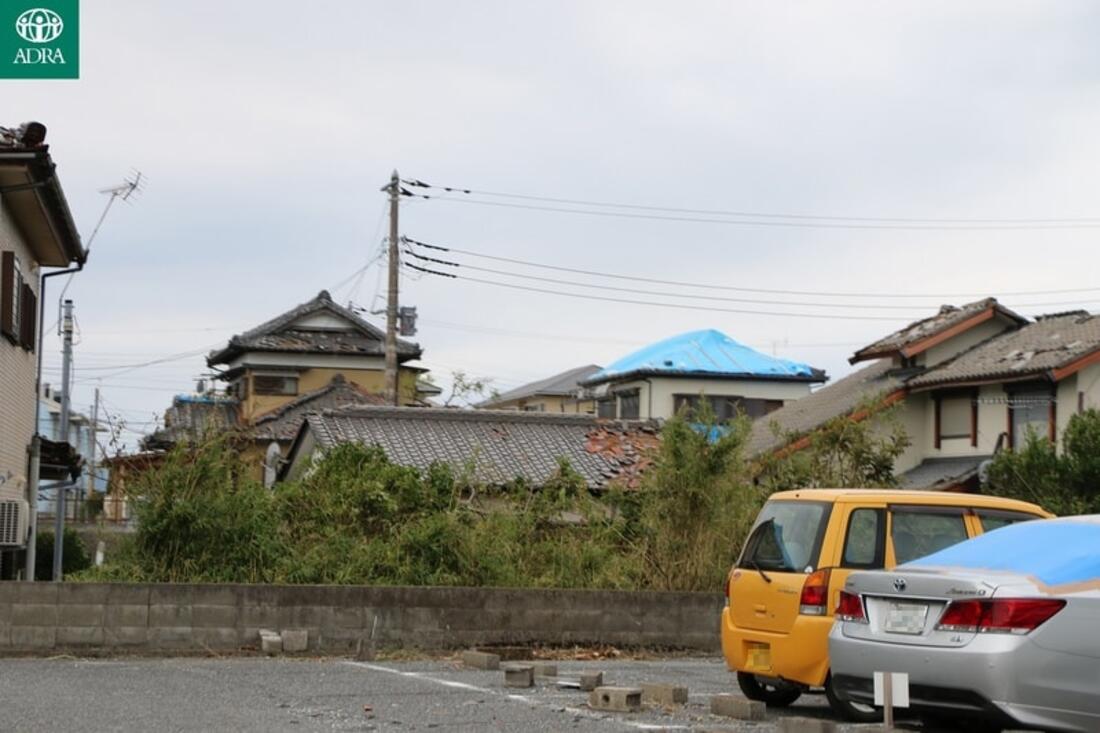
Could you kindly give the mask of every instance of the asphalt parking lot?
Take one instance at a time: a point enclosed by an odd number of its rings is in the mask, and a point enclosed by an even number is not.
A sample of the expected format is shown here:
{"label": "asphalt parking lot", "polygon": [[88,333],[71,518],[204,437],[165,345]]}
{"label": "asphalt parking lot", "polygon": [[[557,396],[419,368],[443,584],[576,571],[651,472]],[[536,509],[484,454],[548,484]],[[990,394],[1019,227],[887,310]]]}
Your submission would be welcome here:
{"label": "asphalt parking lot", "polygon": [[[779,715],[833,719],[823,696],[805,696],[785,712],[770,711],[765,723],[744,723],[709,715],[709,699],[712,694],[735,692],[737,686],[719,658],[704,658],[640,661],[619,659],[587,662],[558,662],[559,676],[584,671],[605,671],[605,685],[636,685],[647,681],[687,686],[690,701],[674,710],[650,707],[633,714],[608,714],[588,709],[586,692],[560,688],[550,680],[541,680],[531,689],[504,688],[502,672],[466,669],[453,660],[359,662],[342,659],[232,658],[118,659],[82,659],[66,658],[0,660],[0,689],[3,699],[0,731],[188,731],[211,730],[260,731],[529,731],[701,730],[722,725],[728,730],[773,731]],[[867,726],[843,725],[838,730],[859,731]]]}

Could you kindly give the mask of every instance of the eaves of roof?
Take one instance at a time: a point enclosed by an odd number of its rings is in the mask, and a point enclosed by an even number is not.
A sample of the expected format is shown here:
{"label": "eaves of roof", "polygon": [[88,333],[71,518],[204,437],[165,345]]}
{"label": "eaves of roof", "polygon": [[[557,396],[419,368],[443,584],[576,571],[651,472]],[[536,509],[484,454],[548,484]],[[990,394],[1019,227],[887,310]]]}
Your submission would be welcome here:
{"label": "eaves of roof", "polygon": [[588,387],[606,383],[630,381],[641,378],[701,379],[714,380],[768,381],[810,383],[825,382],[828,375],[822,370],[816,369],[810,374],[770,374],[699,371],[688,370],[640,369],[631,371],[604,375],[584,380],[581,385]]}

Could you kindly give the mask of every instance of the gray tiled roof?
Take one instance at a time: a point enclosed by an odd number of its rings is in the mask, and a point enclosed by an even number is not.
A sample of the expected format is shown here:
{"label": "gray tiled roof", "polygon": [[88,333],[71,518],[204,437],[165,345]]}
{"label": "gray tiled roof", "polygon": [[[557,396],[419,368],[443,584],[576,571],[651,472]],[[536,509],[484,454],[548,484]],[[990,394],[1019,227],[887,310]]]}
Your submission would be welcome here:
{"label": "gray tiled roof", "polygon": [[[890,372],[892,364],[891,359],[884,359],[875,362],[833,383],[817,390],[807,396],[788,403],[779,409],[754,421],[747,448],[749,456],[780,448],[786,441],[785,435],[808,433],[829,420],[848,413],[857,408],[863,401],[894,392],[903,386],[903,378]],[[773,429],[773,425],[779,429],[779,436]]]}
{"label": "gray tiled roof", "polygon": [[[367,355],[384,356],[385,333],[350,310],[335,303],[327,291],[321,291],[316,297],[252,329],[232,337],[226,346],[209,354],[206,361],[210,366],[227,363],[241,353],[250,351]],[[321,311],[326,311],[349,322],[352,331],[337,331],[296,329],[291,327],[297,320]],[[407,359],[419,358],[422,349],[416,344],[398,338],[397,349],[399,358]]]}
{"label": "gray tiled roof", "polygon": [[977,475],[980,464],[986,460],[991,459],[990,455],[970,456],[926,459],[921,464],[898,476],[899,486],[904,489],[917,490],[938,490],[957,485]]}
{"label": "gray tiled roof", "polygon": [[558,457],[567,459],[591,489],[603,488],[617,478],[631,476],[640,464],[647,462],[647,447],[656,444],[657,424],[647,421],[617,422],[599,421],[594,417],[508,411],[381,407],[351,407],[309,414],[306,424],[322,449],[350,442],[380,446],[391,461],[423,470],[437,462],[449,465],[459,474],[471,466],[474,480],[491,485],[502,485],[520,477],[538,487],[558,472]]}
{"label": "gray tiled roof", "polygon": [[544,379],[521,386],[480,403],[479,407],[489,408],[497,404],[522,399],[539,395],[556,396],[568,396],[574,394],[578,388],[578,383],[588,377],[598,372],[602,367],[591,364],[571,369]]}
{"label": "gray tiled roof", "polygon": [[986,298],[981,300],[959,306],[945,305],[934,315],[914,322],[903,328],[857,351],[850,360],[853,363],[894,353],[910,345],[940,333],[990,308],[995,308],[999,313],[1020,323],[1026,322],[1024,318],[1004,307],[999,305],[995,298]]}
{"label": "gray tiled roof", "polygon": [[199,441],[210,433],[234,429],[239,427],[239,405],[235,399],[211,395],[177,395],[164,415],[164,427],[147,436],[142,442],[146,447],[167,448],[184,441]]}
{"label": "gray tiled roof", "polygon": [[293,400],[260,416],[253,421],[252,436],[258,440],[276,440],[282,442],[292,441],[305,420],[307,413],[350,405],[384,405],[386,400],[380,395],[369,393],[353,383],[348,382],[343,374],[336,374],[326,386],[304,394]]}
{"label": "gray tiled roof", "polygon": [[910,380],[909,387],[916,388],[941,384],[977,382],[988,380],[1007,381],[1041,375],[1064,366],[1100,348],[1100,317],[1080,311],[1066,314],[1046,316],[1019,329],[1000,334]]}

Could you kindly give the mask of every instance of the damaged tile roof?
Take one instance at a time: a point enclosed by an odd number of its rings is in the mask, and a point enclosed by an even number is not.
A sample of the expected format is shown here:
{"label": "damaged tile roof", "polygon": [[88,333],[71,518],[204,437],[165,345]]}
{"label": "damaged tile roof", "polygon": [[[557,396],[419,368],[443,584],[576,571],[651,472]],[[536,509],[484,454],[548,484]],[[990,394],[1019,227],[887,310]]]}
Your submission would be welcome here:
{"label": "damaged tile roof", "polygon": [[1021,324],[1027,322],[1025,318],[1000,305],[995,298],[986,298],[981,300],[959,306],[943,305],[935,315],[916,321],[901,329],[859,350],[849,359],[850,363],[867,360],[902,352],[904,356],[912,356],[904,352],[907,347],[911,347],[922,341],[939,335],[951,329],[964,324],[969,320],[989,313],[989,317],[997,313]]}
{"label": "damaged tile roof", "polygon": [[[227,363],[240,354],[251,351],[384,356],[385,334],[381,329],[371,324],[352,311],[334,302],[328,292],[323,290],[314,298],[246,332],[232,336],[226,346],[209,354],[206,361],[209,366]],[[296,322],[320,312],[327,312],[347,322],[349,327],[344,330],[339,330],[295,327]],[[398,339],[397,349],[399,359],[403,360],[419,358],[422,352],[416,343]]]}
{"label": "damaged tile roof", "polygon": [[826,379],[825,372],[805,364],[762,354],[713,328],[680,334],[655,343],[624,356],[583,381],[586,387],[636,376],[695,376],[708,378],[768,379],[807,382],[820,382]]}
{"label": "damaged tile roof", "polygon": [[910,389],[950,383],[973,383],[987,381],[1010,381],[1045,376],[1057,379],[1053,373],[1100,349],[1100,318],[1082,310],[1068,313],[1045,316],[1019,329],[1000,334],[909,380]]}
{"label": "damaged tile roof", "polygon": [[496,410],[470,410],[362,406],[327,410],[309,415],[295,443],[295,448],[308,430],[322,449],[349,442],[380,446],[392,462],[423,470],[437,462],[449,465],[457,474],[472,468],[474,480],[497,487],[519,478],[539,487],[558,472],[558,459],[564,457],[594,491],[616,485],[634,488],[660,440],[655,421],[607,421],[584,415],[566,415]]}
{"label": "damaged tile roof", "polygon": [[904,380],[902,374],[891,369],[893,362],[889,359],[882,359],[804,397],[786,404],[782,407],[754,421],[747,446],[747,453],[751,456],[782,447],[787,441],[787,435],[808,433],[829,420],[857,409],[863,402],[880,397],[885,397],[903,388]]}
{"label": "damaged tile roof", "polygon": [[578,389],[580,382],[600,371],[601,366],[590,364],[581,367],[577,367],[541,380],[521,386],[480,403],[479,407],[489,407],[493,405],[536,396],[569,396],[574,394]]}
{"label": "damaged tile roof", "polygon": [[306,417],[307,413],[351,405],[385,405],[385,399],[380,395],[368,392],[356,384],[347,381],[343,374],[337,373],[326,386],[306,393],[254,419],[251,434],[255,440],[272,440],[288,443],[293,440]]}
{"label": "damaged tile roof", "polygon": [[211,395],[177,395],[164,415],[164,427],[157,430],[143,439],[142,444],[145,449],[167,449],[180,442],[200,440],[211,432],[220,432],[239,427],[239,416],[238,403],[235,399]]}
{"label": "damaged tile roof", "polygon": [[993,455],[975,455],[969,456],[925,459],[922,463],[898,476],[899,487],[908,490],[944,490],[957,487],[978,476],[980,466],[984,461],[992,459]]}

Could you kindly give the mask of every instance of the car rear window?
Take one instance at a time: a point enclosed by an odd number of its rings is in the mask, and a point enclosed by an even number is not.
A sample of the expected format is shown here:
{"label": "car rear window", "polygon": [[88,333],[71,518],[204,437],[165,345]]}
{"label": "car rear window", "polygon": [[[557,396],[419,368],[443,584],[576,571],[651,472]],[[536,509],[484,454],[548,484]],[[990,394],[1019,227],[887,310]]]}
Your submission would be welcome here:
{"label": "car rear window", "polygon": [[977,509],[975,512],[979,518],[984,532],[988,532],[1023,521],[1028,521],[1041,518],[1034,515],[1028,514],[1021,512],[1015,512],[1003,510],[997,510]]}
{"label": "car rear window", "polygon": [[962,510],[911,510],[895,508],[892,511],[891,534],[896,562],[902,564],[933,553],[968,539]]}
{"label": "car rear window", "polygon": [[831,504],[818,502],[772,501],[767,503],[761,511],[747,543],[739,566],[744,567],[778,571],[803,572],[816,566],[819,551]]}

